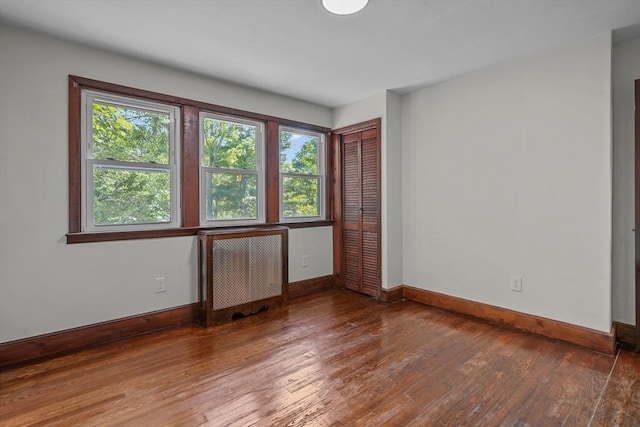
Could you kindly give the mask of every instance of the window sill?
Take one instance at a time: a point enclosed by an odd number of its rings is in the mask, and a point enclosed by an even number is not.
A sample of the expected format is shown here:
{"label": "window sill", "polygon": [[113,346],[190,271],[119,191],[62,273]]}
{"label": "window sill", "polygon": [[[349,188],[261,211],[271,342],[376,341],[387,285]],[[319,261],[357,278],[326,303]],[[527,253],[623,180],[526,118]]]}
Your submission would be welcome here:
{"label": "window sill", "polygon": [[158,238],[196,235],[201,228],[182,228],[162,229],[150,230],[128,231],[90,232],[69,233],[66,235],[68,244],[126,240]]}
{"label": "window sill", "polygon": [[[227,227],[196,227],[165,229],[150,230],[128,231],[94,232],[67,233],[66,237],[68,244],[130,240],[173,237],[188,236],[196,235],[200,230],[207,230],[229,228],[244,228],[246,227],[235,225]],[[320,220],[320,221],[266,224],[257,224],[247,225],[246,228],[258,228],[261,226],[280,225],[286,226],[292,229],[332,226],[334,220]]]}
{"label": "window sill", "polygon": [[306,221],[286,222],[277,223],[280,225],[286,226],[290,228],[290,229],[307,228],[317,227],[332,226],[334,222],[333,220],[316,220],[312,221]]}

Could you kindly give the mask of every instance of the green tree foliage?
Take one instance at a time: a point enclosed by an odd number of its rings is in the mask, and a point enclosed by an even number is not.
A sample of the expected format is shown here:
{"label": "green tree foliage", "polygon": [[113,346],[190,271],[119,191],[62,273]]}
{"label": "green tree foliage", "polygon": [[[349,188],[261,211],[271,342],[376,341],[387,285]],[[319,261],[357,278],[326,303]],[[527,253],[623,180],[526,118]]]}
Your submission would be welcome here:
{"label": "green tree foliage", "polygon": [[[171,222],[171,186],[169,173],[165,170],[154,170],[152,165],[168,165],[170,160],[169,141],[169,114],[93,102],[93,156],[97,163],[93,169],[94,191],[94,224],[99,225],[158,223]],[[207,118],[204,122],[203,165],[206,169],[205,192],[206,215],[210,219],[257,219],[258,201],[256,137],[257,129],[252,125]],[[318,168],[319,138],[312,136],[282,131],[280,142],[280,171],[287,173],[283,179],[283,216],[317,216],[319,187]]]}
{"label": "green tree foliage", "polygon": [[[257,161],[256,154],[256,127],[254,126],[212,119],[204,119],[204,151],[203,156],[204,166],[217,169],[206,173],[206,213],[208,219],[251,219],[257,217],[257,175],[255,174]],[[229,169],[229,171],[222,171],[218,169]]]}
{"label": "green tree foliage", "polygon": [[93,158],[99,160],[112,160],[131,163],[131,169],[121,164],[116,166],[102,165],[94,166],[93,175],[94,193],[93,195],[94,225],[114,225],[171,222],[171,209],[170,178],[168,172],[142,169],[136,163],[169,164],[169,116],[165,113],[140,110],[103,104],[95,102],[93,106]]}
{"label": "green tree foliage", "polygon": [[94,224],[99,225],[132,224],[157,223],[170,222],[170,180],[169,173],[138,171],[120,169],[94,168],[93,176],[94,182]]}
{"label": "green tree foliage", "polygon": [[283,179],[283,216],[290,217],[319,216],[318,203],[318,178],[312,178],[290,177],[285,176]]}
{"label": "green tree foliage", "polygon": [[93,103],[93,155],[95,159],[109,159],[123,161],[169,164],[169,116],[165,113],[139,110],[102,104]]}

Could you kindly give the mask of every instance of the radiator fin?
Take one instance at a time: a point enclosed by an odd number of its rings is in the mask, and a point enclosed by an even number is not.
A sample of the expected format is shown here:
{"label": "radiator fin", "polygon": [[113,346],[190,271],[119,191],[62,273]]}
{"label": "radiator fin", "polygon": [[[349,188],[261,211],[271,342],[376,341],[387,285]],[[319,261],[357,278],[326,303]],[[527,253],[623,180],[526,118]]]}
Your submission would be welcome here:
{"label": "radiator fin", "polygon": [[267,235],[261,236],[226,239],[218,239],[213,241],[213,261],[212,278],[213,288],[212,309],[218,310],[268,298],[280,295],[282,288],[282,267],[281,263],[282,239],[281,235]]}

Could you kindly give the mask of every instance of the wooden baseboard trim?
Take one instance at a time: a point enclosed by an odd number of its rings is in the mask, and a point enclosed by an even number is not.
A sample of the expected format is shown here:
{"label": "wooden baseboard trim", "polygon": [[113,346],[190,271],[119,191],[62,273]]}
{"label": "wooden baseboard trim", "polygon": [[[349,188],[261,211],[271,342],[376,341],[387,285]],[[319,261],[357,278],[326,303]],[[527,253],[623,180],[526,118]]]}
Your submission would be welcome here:
{"label": "wooden baseboard trim", "polygon": [[288,289],[289,294],[289,298],[294,298],[300,296],[322,291],[328,288],[334,287],[334,280],[333,275],[328,275],[290,283]]}
{"label": "wooden baseboard trim", "polygon": [[0,344],[0,368],[4,368],[55,356],[111,342],[173,327],[194,323],[197,315],[197,303],[177,307],[80,327],[23,339]]}
{"label": "wooden baseboard trim", "polygon": [[616,340],[621,343],[635,348],[636,332],[636,326],[623,323],[619,322],[613,322],[615,332]]}
{"label": "wooden baseboard trim", "polygon": [[404,285],[403,290],[403,295],[405,299],[488,321],[538,335],[567,342],[607,354],[614,354],[615,344],[614,334],[599,331],[558,321],[494,306]]}
{"label": "wooden baseboard trim", "polygon": [[[197,303],[182,306],[42,335],[0,344],[0,369],[55,356],[111,342],[173,327],[194,323],[197,316]],[[582,327],[451,296],[404,285],[389,289],[382,289],[380,301],[385,302],[392,302],[405,299],[500,324],[516,329],[567,342],[608,354],[613,354],[616,340],[626,344],[634,345],[635,335],[635,326],[614,322],[612,333],[606,333]],[[330,275],[289,283],[289,297],[296,297],[322,291],[328,288],[334,287],[334,277]]]}
{"label": "wooden baseboard trim", "polygon": [[388,303],[392,303],[403,299],[403,286],[398,286],[388,289],[381,289],[380,300],[382,302]]}

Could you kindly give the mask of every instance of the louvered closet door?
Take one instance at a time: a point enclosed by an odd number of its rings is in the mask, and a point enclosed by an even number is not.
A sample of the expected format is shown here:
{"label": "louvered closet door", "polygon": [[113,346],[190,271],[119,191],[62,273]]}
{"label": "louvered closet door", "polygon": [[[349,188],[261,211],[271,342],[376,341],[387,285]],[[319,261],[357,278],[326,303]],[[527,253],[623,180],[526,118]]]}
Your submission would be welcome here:
{"label": "louvered closet door", "polygon": [[377,128],[366,131],[345,135],[342,140],[342,181],[343,255],[343,283],[346,288],[378,297],[380,285],[380,236],[379,232],[380,200],[378,141]]}

